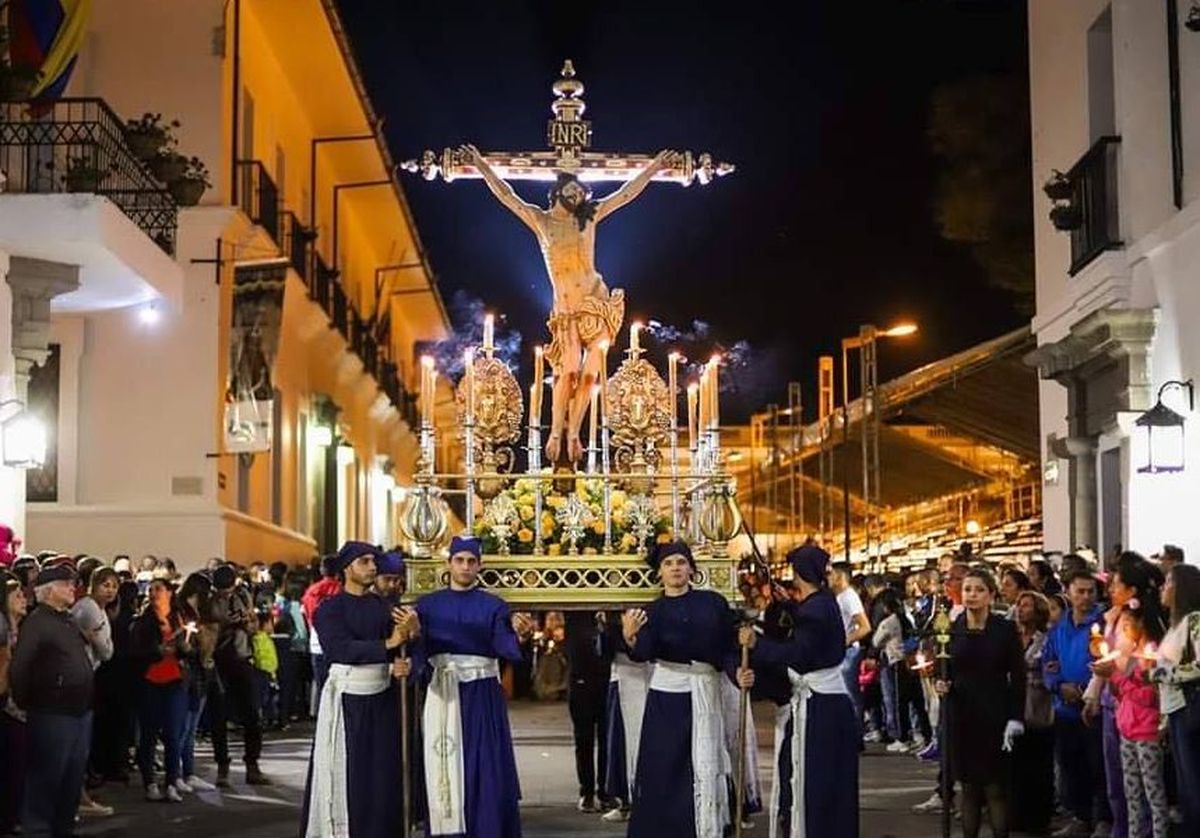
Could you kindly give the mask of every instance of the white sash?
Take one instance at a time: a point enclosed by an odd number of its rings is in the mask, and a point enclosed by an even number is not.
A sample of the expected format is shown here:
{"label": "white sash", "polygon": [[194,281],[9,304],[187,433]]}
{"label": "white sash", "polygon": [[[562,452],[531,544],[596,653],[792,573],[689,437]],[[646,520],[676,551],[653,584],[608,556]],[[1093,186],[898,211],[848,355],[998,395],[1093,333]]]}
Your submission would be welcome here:
{"label": "white sash", "polygon": [[345,729],[342,695],[375,695],[387,689],[390,683],[390,668],[388,664],[347,665],[332,663],[321,696],[314,738],[312,778],[306,834],[309,838],[348,838],[350,829],[348,807]]}
{"label": "white sash", "polygon": [[489,678],[499,679],[499,665],[497,659],[484,656],[460,654],[438,654],[431,658],[433,673],[423,709],[424,751],[430,835],[451,835],[465,833],[464,764],[462,749],[462,725],[459,684]]}
{"label": "white sash", "polygon": [[723,675],[710,665],[699,661],[686,664],[659,661],[654,664],[649,689],[675,693],[691,693],[692,735],[691,748],[696,838],[721,838],[729,819],[727,781],[731,772],[729,758],[725,745],[720,679]]}
{"label": "white sash", "polygon": [[630,793],[634,787],[640,738],[650,671],[650,665],[631,661],[624,653],[617,653],[614,657],[611,679],[617,682],[618,688],[617,693],[622,719],[625,746],[626,776]]}
{"label": "white sash", "polygon": [[787,672],[792,686],[791,701],[777,710],[774,748],[776,772],[776,779],[773,785],[770,810],[771,814],[769,838],[777,837],[780,794],[777,768],[788,721],[792,721],[791,757],[792,767],[791,787],[792,795],[789,838],[806,838],[805,779],[807,705],[812,693],[849,695],[838,666],[801,674],[789,668]]}

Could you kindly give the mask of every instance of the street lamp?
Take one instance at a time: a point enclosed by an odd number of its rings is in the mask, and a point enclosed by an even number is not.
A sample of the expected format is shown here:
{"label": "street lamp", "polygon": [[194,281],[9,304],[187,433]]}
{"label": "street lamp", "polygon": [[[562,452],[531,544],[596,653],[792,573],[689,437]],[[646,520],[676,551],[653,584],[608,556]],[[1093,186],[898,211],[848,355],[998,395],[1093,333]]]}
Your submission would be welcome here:
{"label": "street lamp", "polygon": [[1134,424],[1140,429],[1144,429],[1145,448],[1147,463],[1137,469],[1138,473],[1171,473],[1183,471],[1185,458],[1184,431],[1186,417],[1166,406],[1161,399],[1168,388],[1176,387],[1187,392],[1189,412],[1194,410],[1194,383],[1190,380],[1184,381],[1173,380],[1164,383],[1158,392],[1156,404],[1137,418]]}
{"label": "street lamp", "polygon": [[848,358],[850,350],[859,349],[862,353],[861,363],[863,402],[862,420],[863,500],[868,510],[868,548],[870,535],[869,524],[870,508],[869,457],[873,458],[878,474],[878,436],[873,439],[873,451],[868,452],[868,437],[866,430],[868,415],[866,400],[869,392],[872,400],[871,415],[875,413],[875,382],[877,371],[875,344],[879,337],[905,337],[916,333],[919,327],[913,322],[901,322],[883,331],[870,324],[860,327],[858,335],[845,338],[841,341],[842,351],[842,407],[843,447],[842,480],[844,528],[844,556],[846,561],[850,561],[851,517],[847,455],[849,439],[849,393]]}

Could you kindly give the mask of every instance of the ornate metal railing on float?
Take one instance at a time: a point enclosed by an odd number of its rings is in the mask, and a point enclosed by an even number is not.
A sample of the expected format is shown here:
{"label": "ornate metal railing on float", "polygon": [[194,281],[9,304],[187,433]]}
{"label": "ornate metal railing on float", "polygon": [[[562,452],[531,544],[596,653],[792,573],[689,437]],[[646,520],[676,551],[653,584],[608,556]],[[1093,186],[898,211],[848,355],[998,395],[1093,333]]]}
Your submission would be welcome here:
{"label": "ornate metal railing on float", "polygon": [[[658,580],[643,558],[654,541],[679,533],[693,544],[697,562],[696,585],[734,597],[737,576],[727,546],[742,526],[731,479],[724,470],[719,433],[719,356],[704,365],[699,383],[687,387],[687,465],[682,462],[677,412],[679,354],[670,354],[668,382],[642,356],[636,323],[631,326],[630,349],[617,371],[593,389],[583,471],[577,472],[562,460],[553,468],[543,465],[542,391],[545,386],[541,346],[535,350],[535,367],[527,413],[521,388],[506,364],[495,356],[490,317],[480,352],[466,350],[456,396],[457,428],[465,449],[462,473],[435,473],[434,464],[439,430],[433,420],[433,394],[438,373],[430,356],[421,358],[419,465],[400,514],[400,528],[413,557],[407,564],[408,595],[413,598],[447,584],[444,550],[451,534],[448,495],[466,494],[465,526],[483,540],[485,550],[482,585],[518,605],[566,608],[645,602],[659,595]],[[514,469],[523,440],[527,467],[522,473]],[[602,347],[602,368],[607,370],[607,346]]]}

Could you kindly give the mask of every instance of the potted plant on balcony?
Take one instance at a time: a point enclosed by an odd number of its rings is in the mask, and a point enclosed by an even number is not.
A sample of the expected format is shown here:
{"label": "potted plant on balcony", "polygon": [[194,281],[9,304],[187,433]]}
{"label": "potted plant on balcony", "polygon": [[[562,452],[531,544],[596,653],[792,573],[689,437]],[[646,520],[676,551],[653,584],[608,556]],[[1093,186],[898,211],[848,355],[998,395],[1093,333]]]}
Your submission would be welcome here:
{"label": "potted plant on balcony", "polygon": [[178,205],[186,207],[195,206],[208,188],[212,185],[207,168],[199,158],[193,157],[186,161],[185,169],[178,178],[168,183],[168,189]]}
{"label": "potted plant on balcony", "polygon": [[[112,166],[102,167],[98,165],[94,155],[80,155],[68,158],[66,172],[59,178],[66,192],[73,193],[93,193],[97,192],[102,181],[113,170]],[[55,167],[53,162],[47,162],[46,169],[53,171]]]}
{"label": "potted plant on balcony", "polygon": [[188,165],[188,160],[184,155],[168,150],[162,150],[148,161],[147,165],[152,175],[160,182],[168,185],[182,177]]}
{"label": "potted plant on balcony", "polygon": [[1082,215],[1080,209],[1070,202],[1059,202],[1050,210],[1050,219],[1054,227],[1060,231],[1070,231],[1078,229],[1082,223]]}
{"label": "potted plant on balcony", "polygon": [[1073,185],[1066,175],[1057,170],[1052,170],[1052,175],[1043,186],[1043,191],[1051,201],[1067,201],[1071,200],[1073,193]]}
{"label": "potted plant on balcony", "polygon": [[124,132],[126,144],[133,155],[143,162],[149,162],[166,149],[174,147],[177,141],[171,130],[180,127],[180,123],[176,120],[164,124],[162,114],[146,112],[140,119],[126,121]]}

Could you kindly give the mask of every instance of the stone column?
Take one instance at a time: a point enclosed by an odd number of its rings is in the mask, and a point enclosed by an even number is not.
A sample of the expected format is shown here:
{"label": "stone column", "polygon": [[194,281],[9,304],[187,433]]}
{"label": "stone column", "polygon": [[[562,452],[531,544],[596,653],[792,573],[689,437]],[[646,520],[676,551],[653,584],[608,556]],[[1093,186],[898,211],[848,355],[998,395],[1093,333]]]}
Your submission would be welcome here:
{"label": "stone column", "polygon": [[1071,550],[1086,546],[1100,552],[1097,540],[1097,507],[1096,440],[1090,437],[1077,436],[1065,439],[1064,443],[1070,458],[1071,524]]}
{"label": "stone column", "polygon": [[15,362],[16,382],[16,397],[22,401],[26,400],[31,369],[44,363],[48,355],[51,300],[56,296],[76,290],[79,286],[79,266],[15,256],[11,258],[7,282],[11,289],[12,309],[12,352]]}
{"label": "stone column", "polygon": [[[53,297],[76,289],[79,284],[77,266],[7,255],[0,252],[0,275],[8,280],[0,285],[0,401],[13,399],[26,403],[31,370],[45,361],[48,355],[50,320],[50,302]],[[20,538],[26,539],[25,514],[26,475],[24,470],[0,466],[0,523],[8,524]],[[48,546],[25,543],[21,549],[34,552]],[[7,419],[15,406],[8,406],[0,414]]]}

